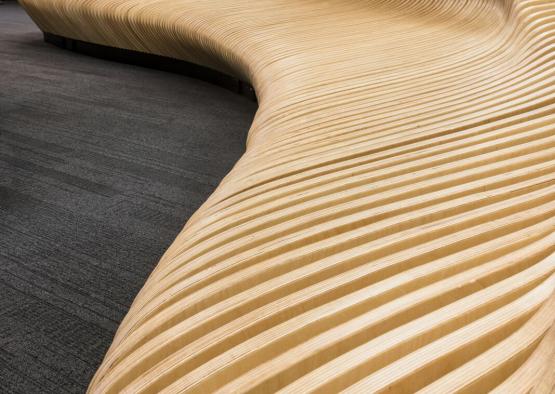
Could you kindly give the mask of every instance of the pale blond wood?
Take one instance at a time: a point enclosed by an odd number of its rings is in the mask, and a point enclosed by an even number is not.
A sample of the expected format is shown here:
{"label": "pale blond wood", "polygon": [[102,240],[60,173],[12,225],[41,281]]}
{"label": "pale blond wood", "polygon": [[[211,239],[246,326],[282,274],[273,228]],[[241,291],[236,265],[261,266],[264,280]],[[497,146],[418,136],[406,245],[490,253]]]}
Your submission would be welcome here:
{"label": "pale blond wood", "polygon": [[246,153],[203,206],[189,220],[135,299],[89,389],[90,393],[137,392],[368,392],[551,392],[555,378],[555,1],[543,0],[19,0],[42,30],[85,41],[174,57],[202,64],[249,80],[255,86],[260,106],[249,134]]}

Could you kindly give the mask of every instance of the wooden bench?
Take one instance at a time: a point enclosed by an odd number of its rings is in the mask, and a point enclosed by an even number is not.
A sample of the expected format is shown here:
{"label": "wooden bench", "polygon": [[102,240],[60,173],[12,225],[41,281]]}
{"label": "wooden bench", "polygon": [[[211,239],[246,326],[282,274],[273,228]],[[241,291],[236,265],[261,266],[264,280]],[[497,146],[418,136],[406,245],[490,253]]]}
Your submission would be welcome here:
{"label": "wooden bench", "polygon": [[299,392],[456,392],[552,392],[555,378],[555,3],[551,0],[170,0],[19,0],[43,32],[75,40],[185,60],[252,83],[260,106],[251,128],[245,154],[202,207],[189,220],[136,297],[90,387],[90,392]]}

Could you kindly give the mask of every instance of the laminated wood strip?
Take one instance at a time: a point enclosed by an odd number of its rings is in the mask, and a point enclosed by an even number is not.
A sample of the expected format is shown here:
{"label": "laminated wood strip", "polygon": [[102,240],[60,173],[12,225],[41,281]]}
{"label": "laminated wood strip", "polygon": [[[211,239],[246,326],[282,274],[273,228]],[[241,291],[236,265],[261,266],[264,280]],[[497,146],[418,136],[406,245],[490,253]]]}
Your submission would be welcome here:
{"label": "laminated wood strip", "polygon": [[201,0],[19,0],[43,32],[89,43],[185,60],[251,82],[260,105],[251,128],[245,154],[201,208],[188,221],[137,296],[89,388],[90,393],[143,392],[366,392],[551,392],[555,383],[555,66],[555,3],[551,0]]}

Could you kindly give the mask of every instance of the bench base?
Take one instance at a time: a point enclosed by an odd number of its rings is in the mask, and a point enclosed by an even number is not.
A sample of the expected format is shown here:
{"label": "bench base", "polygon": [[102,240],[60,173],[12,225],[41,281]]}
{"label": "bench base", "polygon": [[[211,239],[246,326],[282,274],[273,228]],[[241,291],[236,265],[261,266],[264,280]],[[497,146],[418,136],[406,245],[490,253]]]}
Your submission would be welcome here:
{"label": "bench base", "polygon": [[43,32],[44,37],[44,41],[55,45],[61,48],[73,51],[98,58],[146,67],[163,71],[175,73],[201,80],[221,87],[246,97],[251,100],[256,102],[257,100],[254,88],[248,83],[227,74],[189,62],[172,58],[125,49],[101,45],[69,38],[46,32]]}

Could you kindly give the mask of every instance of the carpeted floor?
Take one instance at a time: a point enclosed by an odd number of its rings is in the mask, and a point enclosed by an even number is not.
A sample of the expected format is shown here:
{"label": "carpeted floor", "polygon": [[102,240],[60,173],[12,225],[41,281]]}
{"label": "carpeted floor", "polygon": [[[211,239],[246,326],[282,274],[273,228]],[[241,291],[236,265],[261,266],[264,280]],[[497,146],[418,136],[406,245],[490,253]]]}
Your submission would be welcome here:
{"label": "carpeted floor", "polygon": [[83,392],[110,343],[118,325],[147,276],[187,219],[208,196],[242,153],[246,134],[257,106],[245,98],[215,86],[181,76],[92,58],[62,50],[43,42],[41,34],[14,1],[0,5],[0,392],[39,393]]}

